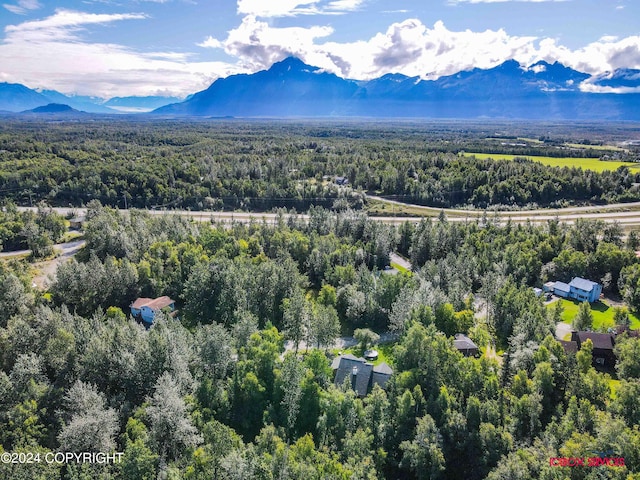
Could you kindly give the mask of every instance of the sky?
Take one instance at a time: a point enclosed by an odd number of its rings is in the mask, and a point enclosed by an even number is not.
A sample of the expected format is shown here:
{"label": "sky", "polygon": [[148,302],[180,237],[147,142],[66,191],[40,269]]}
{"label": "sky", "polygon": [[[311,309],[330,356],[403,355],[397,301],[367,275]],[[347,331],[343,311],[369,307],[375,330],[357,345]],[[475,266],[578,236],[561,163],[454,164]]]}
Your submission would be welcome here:
{"label": "sky", "polygon": [[133,0],[5,0],[0,9],[0,82],[19,83],[35,89],[53,89],[66,94],[87,95],[103,98],[138,95],[184,96],[205,89],[219,77],[268,69],[273,63],[293,55],[308,63],[345,78],[364,80],[395,72],[430,80],[473,68],[490,68],[513,58],[526,67],[541,60],[559,63],[590,74],[603,74],[619,68],[640,69],[640,0]]}

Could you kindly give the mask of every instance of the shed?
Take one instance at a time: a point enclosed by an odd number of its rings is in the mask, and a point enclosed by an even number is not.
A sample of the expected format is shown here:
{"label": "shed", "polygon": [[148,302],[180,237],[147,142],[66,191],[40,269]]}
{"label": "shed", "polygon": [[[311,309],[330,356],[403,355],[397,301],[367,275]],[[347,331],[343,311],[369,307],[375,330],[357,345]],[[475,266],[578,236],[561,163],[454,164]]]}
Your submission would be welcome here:
{"label": "shed", "polygon": [[465,356],[474,356],[478,355],[479,351],[477,346],[470,338],[463,334],[460,333],[455,335],[454,340],[454,347]]}

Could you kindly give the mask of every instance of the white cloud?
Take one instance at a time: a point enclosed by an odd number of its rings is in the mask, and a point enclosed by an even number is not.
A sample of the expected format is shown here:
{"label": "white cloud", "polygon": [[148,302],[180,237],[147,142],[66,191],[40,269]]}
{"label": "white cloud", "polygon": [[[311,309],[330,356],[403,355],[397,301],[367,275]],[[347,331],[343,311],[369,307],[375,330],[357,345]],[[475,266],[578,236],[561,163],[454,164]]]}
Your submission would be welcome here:
{"label": "white cloud", "polygon": [[517,2],[538,3],[561,2],[570,1],[568,0],[449,0],[448,4],[472,3],[470,4],[491,3],[496,3]]}
{"label": "white cloud", "polygon": [[96,24],[104,24],[116,21],[135,19],[142,19],[147,18],[141,14],[94,14],[62,9],[58,9],[55,14],[43,20],[28,21],[17,25],[10,25],[5,28],[6,37],[4,42],[11,43],[18,41],[28,41],[32,42],[68,39],[75,38],[75,33],[85,25]]}
{"label": "white cloud", "polygon": [[[295,27],[275,28],[271,27],[265,22],[257,20],[255,16],[250,15],[243,18],[241,25],[230,31],[227,38],[223,41],[210,37],[198,45],[204,47],[223,48],[227,54],[239,58],[249,70],[255,70],[268,67],[273,63],[289,56],[298,56],[312,62],[320,58],[313,53],[316,48],[315,40],[330,35],[333,31],[332,27],[322,26],[314,26],[309,28]],[[319,64],[313,64],[317,66],[324,66]]]}
{"label": "white cloud", "polygon": [[615,41],[602,41],[598,41],[576,50],[571,50],[566,47],[559,45],[552,39],[545,39],[540,42],[536,54],[538,59],[549,61],[558,61],[566,66],[591,74],[599,74],[621,68],[627,68],[636,69],[640,68],[640,36],[631,36]]}
{"label": "white cloud", "polygon": [[39,9],[42,5],[36,0],[20,0],[15,4],[3,4],[3,7],[9,11],[16,14],[21,14],[21,15],[25,14],[29,11]]}
{"label": "white cloud", "polygon": [[628,37],[623,39],[607,36],[581,49],[573,50],[559,44],[553,39],[528,36],[512,36],[503,30],[469,31],[451,31],[439,20],[430,29],[418,19],[410,19],[390,25],[385,32],[379,33],[369,39],[348,43],[324,41],[332,32],[330,27],[315,26],[307,28],[293,27],[282,28],[274,27],[254,16],[246,16],[238,27],[230,31],[226,39],[209,38],[199,45],[225,49],[226,53],[237,58],[251,71],[269,67],[273,63],[293,54],[307,63],[348,78],[371,79],[391,72],[426,78],[434,78],[476,68],[491,68],[513,58],[526,66],[544,60],[550,63],[559,61],[565,65],[587,73],[596,74],[622,67],[640,68],[640,37]]}
{"label": "white cloud", "polygon": [[[114,43],[91,43],[82,37],[87,29],[122,21],[149,21],[144,14],[135,13],[102,15],[66,10],[58,10],[47,18],[6,26],[4,39],[0,45],[0,80],[21,83],[34,88],[49,88],[71,93],[110,97],[114,96],[167,94],[183,96],[205,88],[218,77],[238,73],[249,73],[270,67],[275,62],[294,55],[306,62],[346,78],[364,80],[378,77],[387,73],[397,73],[431,79],[475,68],[492,68],[512,58],[528,66],[542,60],[552,63],[556,61],[583,72],[599,74],[619,68],[640,68],[640,36],[621,38],[606,36],[580,49],[572,50],[552,39],[509,35],[505,30],[451,31],[440,21],[429,27],[416,18],[394,23],[385,30],[367,39],[351,42],[337,42],[329,40],[334,31],[328,24],[305,27],[276,27],[254,15],[245,15],[241,23],[223,38],[207,37],[198,46],[219,49],[236,59],[237,63],[196,61],[194,54],[168,51],[142,52]],[[284,0],[289,8],[327,8],[332,2],[319,3]],[[336,8],[356,8],[363,2],[356,0],[338,0],[333,2]]]}
{"label": "white cloud", "polygon": [[[130,95],[185,95],[207,87],[217,76],[225,76],[241,71],[237,66],[221,62],[192,62],[189,54],[170,52],[141,53],[118,44],[85,42],[81,35],[82,31],[90,25],[105,24],[127,20],[142,20],[146,18],[143,14],[120,14],[102,15],[66,10],[57,10],[53,15],[42,20],[24,22],[6,27],[4,41],[0,45],[0,76],[4,81],[22,83],[32,88],[42,88],[55,89],[63,92],[99,96],[103,98]],[[20,67],[13,70],[6,69],[12,65]]]}
{"label": "white cloud", "polygon": [[306,15],[317,15],[319,14],[332,15],[340,14],[356,10],[365,3],[366,0],[279,0],[275,1],[259,0],[238,0],[237,5],[237,12],[241,14],[258,17],[276,17]]}
{"label": "white cloud", "polygon": [[580,83],[580,90],[584,92],[593,93],[610,93],[619,94],[636,93],[640,93],[640,87],[615,87],[595,85],[591,83],[587,82]]}
{"label": "white cloud", "polygon": [[253,16],[246,16],[239,27],[230,31],[227,38],[223,40],[209,38],[199,45],[221,48],[228,54],[237,57],[251,69],[267,68],[274,62],[294,54],[306,62],[348,78],[369,79],[391,72],[403,73],[411,76],[436,77],[475,67],[489,68],[517,55],[528,57],[532,55],[534,37],[511,37],[502,30],[497,31],[473,32],[469,31],[457,32],[449,31],[442,22],[436,22],[433,28],[427,28],[418,18],[392,24],[386,32],[378,34],[368,40],[346,43],[329,42],[321,43],[322,39],[330,35],[333,30],[329,27],[316,26],[308,28],[293,27],[281,28],[273,27]]}
{"label": "white cloud", "polygon": [[336,0],[330,2],[326,7],[327,10],[341,11],[343,12],[356,10],[361,7],[365,0]]}

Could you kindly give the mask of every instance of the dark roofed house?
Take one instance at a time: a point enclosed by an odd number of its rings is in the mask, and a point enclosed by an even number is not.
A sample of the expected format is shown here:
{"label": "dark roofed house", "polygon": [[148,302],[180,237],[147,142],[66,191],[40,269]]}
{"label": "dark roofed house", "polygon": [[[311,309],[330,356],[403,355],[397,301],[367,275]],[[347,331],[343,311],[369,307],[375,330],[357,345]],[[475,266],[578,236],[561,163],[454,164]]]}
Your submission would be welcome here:
{"label": "dark roofed house", "polygon": [[372,385],[378,384],[383,390],[394,371],[384,361],[380,365],[374,366],[372,378]]}
{"label": "dark roofed house", "polygon": [[478,355],[479,351],[478,347],[475,344],[470,338],[463,334],[460,333],[455,335],[454,340],[454,347],[465,356],[474,356]]}
{"label": "dark roofed house", "polygon": [[616,359],[614,353],[615,338],[613,334],[592,332],[574,332],[572,334],[571,340],[577,343],[577,350],[581,349],[583,343],[590,339],[593,345],[592,357],[594,366],[601,366],[614,368]]}
{"label": "dark roofed house", "polygon": [[578,350],[577,342],[575,341],[569,341],[559,340],[559,342],[562,346],[566,354],[576,354]]}
{"label": "dark roofed house", "polygon": [[166,295],[155,299],[147,298],[138,298],[130,305],[131,313],[135,318],[141,321],[148,326],[153,324],[156,314],[164,309],[168,310],[171,313],[175,313],[175,301]]}
{"label": "dark roofed house", "polygon": [[359,397],[365,397],[377,383],[383,389],[394,371],[384,362],[379,365],[375,366],[364,359],[347,354],[335,358],[332,363],[332,368],[335,372],[334,384],[337,386],[343,385],[345,381],[348,381],[353,389]]}

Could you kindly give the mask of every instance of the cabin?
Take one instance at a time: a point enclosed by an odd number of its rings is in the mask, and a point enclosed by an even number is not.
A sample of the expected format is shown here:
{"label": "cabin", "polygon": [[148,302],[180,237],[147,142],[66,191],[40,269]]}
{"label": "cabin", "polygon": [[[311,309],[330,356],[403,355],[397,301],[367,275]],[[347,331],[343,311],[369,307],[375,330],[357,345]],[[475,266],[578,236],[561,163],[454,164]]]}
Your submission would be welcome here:
{"label": "cabin", "polygon": [[466,357],[472,356],[476,356],[479,354],[479,350],[477,346],[470,338],[463,334],[460,333],[455,335],[454,340],[454,348],[455,348]]}
{"label": "cabin", "polygon": [[167,296],[163,296],[155,299],[147,298],[137,298],[130,306],[132,316],[144,324],[148,326],[152,325],[155,319],[157,313],[164,310],[172,314],[176,313],[174,300]]}
{"label": "cabin", "polygon": [[608,333],[586,332],[584,331],[576,332],[572,332],[571,341],[576,343],[577,350],[581,349],[583,343],[590,339],[593,345],[592,356],[592,362],[594,366],[612,368],[615,366],[616,358],[614,353],[615,339],[615,335]]}
{"label": "cabin", "polygon": [[71,229],[80,230],[83,228],[84,224],[86,221],[86,217],[83,215],[77,215],[79,216],[75,216],[69,220],[69,225]]}
{"label": "cabin", "polygon": [[368,362],[363,358],[359,358],[349,354],[337,356],[332,363],[332,369],[335,373],[334,384],[339,387],[347,381],[359,397],[364,397],[370,392],[376,384],[384,389],[394,371],[384,362],[376,366]]}

